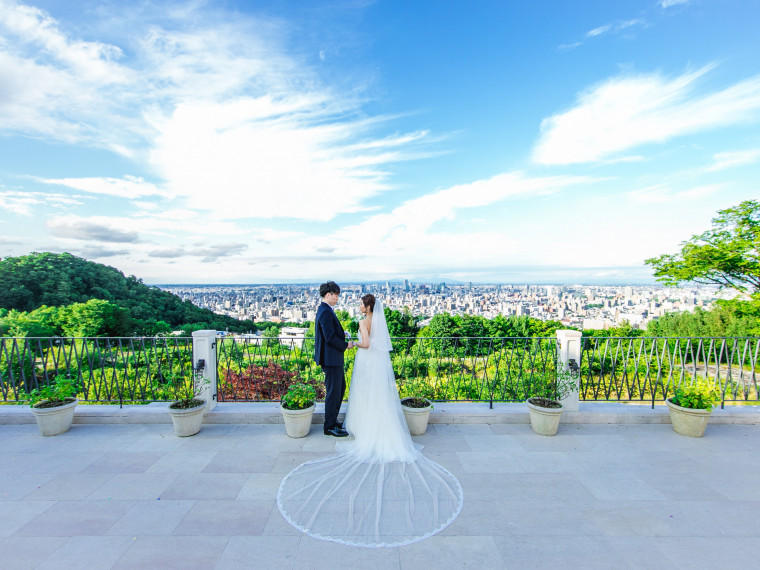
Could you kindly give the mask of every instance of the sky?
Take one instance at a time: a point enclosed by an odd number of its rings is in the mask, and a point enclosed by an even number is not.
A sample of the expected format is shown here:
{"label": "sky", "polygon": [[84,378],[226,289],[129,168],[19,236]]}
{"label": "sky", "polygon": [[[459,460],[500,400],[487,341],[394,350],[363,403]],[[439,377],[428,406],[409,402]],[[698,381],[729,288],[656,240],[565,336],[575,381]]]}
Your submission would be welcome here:
{"label": "sky", "polygon": [[510,283],[639,283],[653,280],[645,259],[679,251],[681,242],[710,228],[717,211],[760,196],[760,3],[750,0],[503,1],[233,0],[188,1],[0,0],[0,258],[38,251],[66,252],[112,266],[147,283],[262,283],[393,280]]}

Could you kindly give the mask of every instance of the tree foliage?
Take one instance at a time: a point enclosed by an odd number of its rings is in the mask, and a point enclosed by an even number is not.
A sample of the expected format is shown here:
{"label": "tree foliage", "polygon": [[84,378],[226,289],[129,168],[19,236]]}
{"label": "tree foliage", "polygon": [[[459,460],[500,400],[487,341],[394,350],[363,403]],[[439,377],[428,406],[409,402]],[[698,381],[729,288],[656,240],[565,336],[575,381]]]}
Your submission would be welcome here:
{"label": "tree foliage", "polygon": [[669,286],[676,286],[684,282],[692,282],[717,285],[751,295],[760,291],[760,202],[748,199],[737,206],[719,211],[717,217],[713,218],[713,228],[682,242],[681,252],[677,254],[666,254],[644,261],[653,267],[655,277],[661,282]]}
{"label": "tree foliage", "polygon": [[657,336],[747,336],[760,335],[760,201],[748,200],[734,207],[718,211],[711,229],[684,242],[680,253],[663,255],[644,261],[653,267],[655,277],[661,282],[669,286],[676,286],[685,282],[716,285],[745,294],[750,299],[718,300],[713,308],[707,311],[698,308],[692,313],[669,314],[649,323],[646,333]]}
{"label": "tree foliage", "polygon": [[[0,308],[9,310],[5,316],[0,315],[0,331],[13,329],[29,336],[43,336],[52,321],[62,334],[80,335],[97,329],[102,334],[158,334],[182,327],[187,332],[204,328],[241,332],[256,329],[252,321],[240,321],[196,306],[156,287],[147,286],[135,276],[126,277],[115,268],[82,259],[68,253],[58,254],[45,252],[0,259]],[[66,316],[55,311],[68,306]],[[102,303],[89,303],[99,299]],[[77,324],[80,319],[86,324]]]}

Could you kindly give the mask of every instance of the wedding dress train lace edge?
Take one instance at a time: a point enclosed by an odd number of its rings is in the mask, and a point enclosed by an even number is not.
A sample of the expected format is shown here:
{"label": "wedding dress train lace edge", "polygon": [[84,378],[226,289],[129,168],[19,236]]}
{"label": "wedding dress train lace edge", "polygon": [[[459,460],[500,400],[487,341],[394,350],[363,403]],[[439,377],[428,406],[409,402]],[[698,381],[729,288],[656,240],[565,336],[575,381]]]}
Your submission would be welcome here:
{"label": "wedding dress train lace edge", "polygon": [[[278,490],[277,499],[277,506],[282,516],[288,523],[299,531],[315,539],[356,547],[373,548],[388,548],[399,547],[422,541],[439,533],[452,524],[462,511],[464,496],[463,490],[456,476],[440,464],[435,464],[439,469],[449,476],[456,486],[458,502],[457,507],[450,517],[438,527],[422,535],[413,537],[407,540],[394,542],[370,543],[345,540],[336,537],[323,535],[313,532],[293,520],[284,507],[282,494],[288,479],[300,469],[309,465],[323,462],[331,457],[326,457],[306,462],[293,469],[282,481]],[[339,454],[333,457],[338,457],[345,454]]]}

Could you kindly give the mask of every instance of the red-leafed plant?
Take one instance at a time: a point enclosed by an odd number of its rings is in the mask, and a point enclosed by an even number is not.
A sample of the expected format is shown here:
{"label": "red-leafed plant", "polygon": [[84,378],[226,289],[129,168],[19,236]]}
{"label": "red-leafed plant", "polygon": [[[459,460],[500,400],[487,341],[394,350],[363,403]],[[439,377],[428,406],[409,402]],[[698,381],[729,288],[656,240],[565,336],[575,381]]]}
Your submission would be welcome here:
{"label": "red-leafed plant", "polygon": [[[220,380],[218,401],[279,401],[283,395],[287,392],[288,386],[297,381],[298,372],[287,370],[270,360],[266,366],[252,365],[239,372],[228,369]],[[315,388],[318,398],[323,398],[325,393],[323,384],[316,379],[312,378],[307,381],[300,381]]]}

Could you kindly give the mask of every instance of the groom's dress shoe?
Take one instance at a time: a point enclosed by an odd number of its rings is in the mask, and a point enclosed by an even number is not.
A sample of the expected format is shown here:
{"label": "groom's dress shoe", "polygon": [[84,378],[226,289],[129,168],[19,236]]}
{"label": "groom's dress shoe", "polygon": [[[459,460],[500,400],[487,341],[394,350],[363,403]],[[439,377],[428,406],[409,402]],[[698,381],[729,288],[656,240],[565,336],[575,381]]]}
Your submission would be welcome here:
{"label": "groom's dress shoe", "polygon": [[349,435],[347,431],[337,426],[332,426],[334,427],[324,429],[324,435],[330,435],[336,437],[346,437]]}

